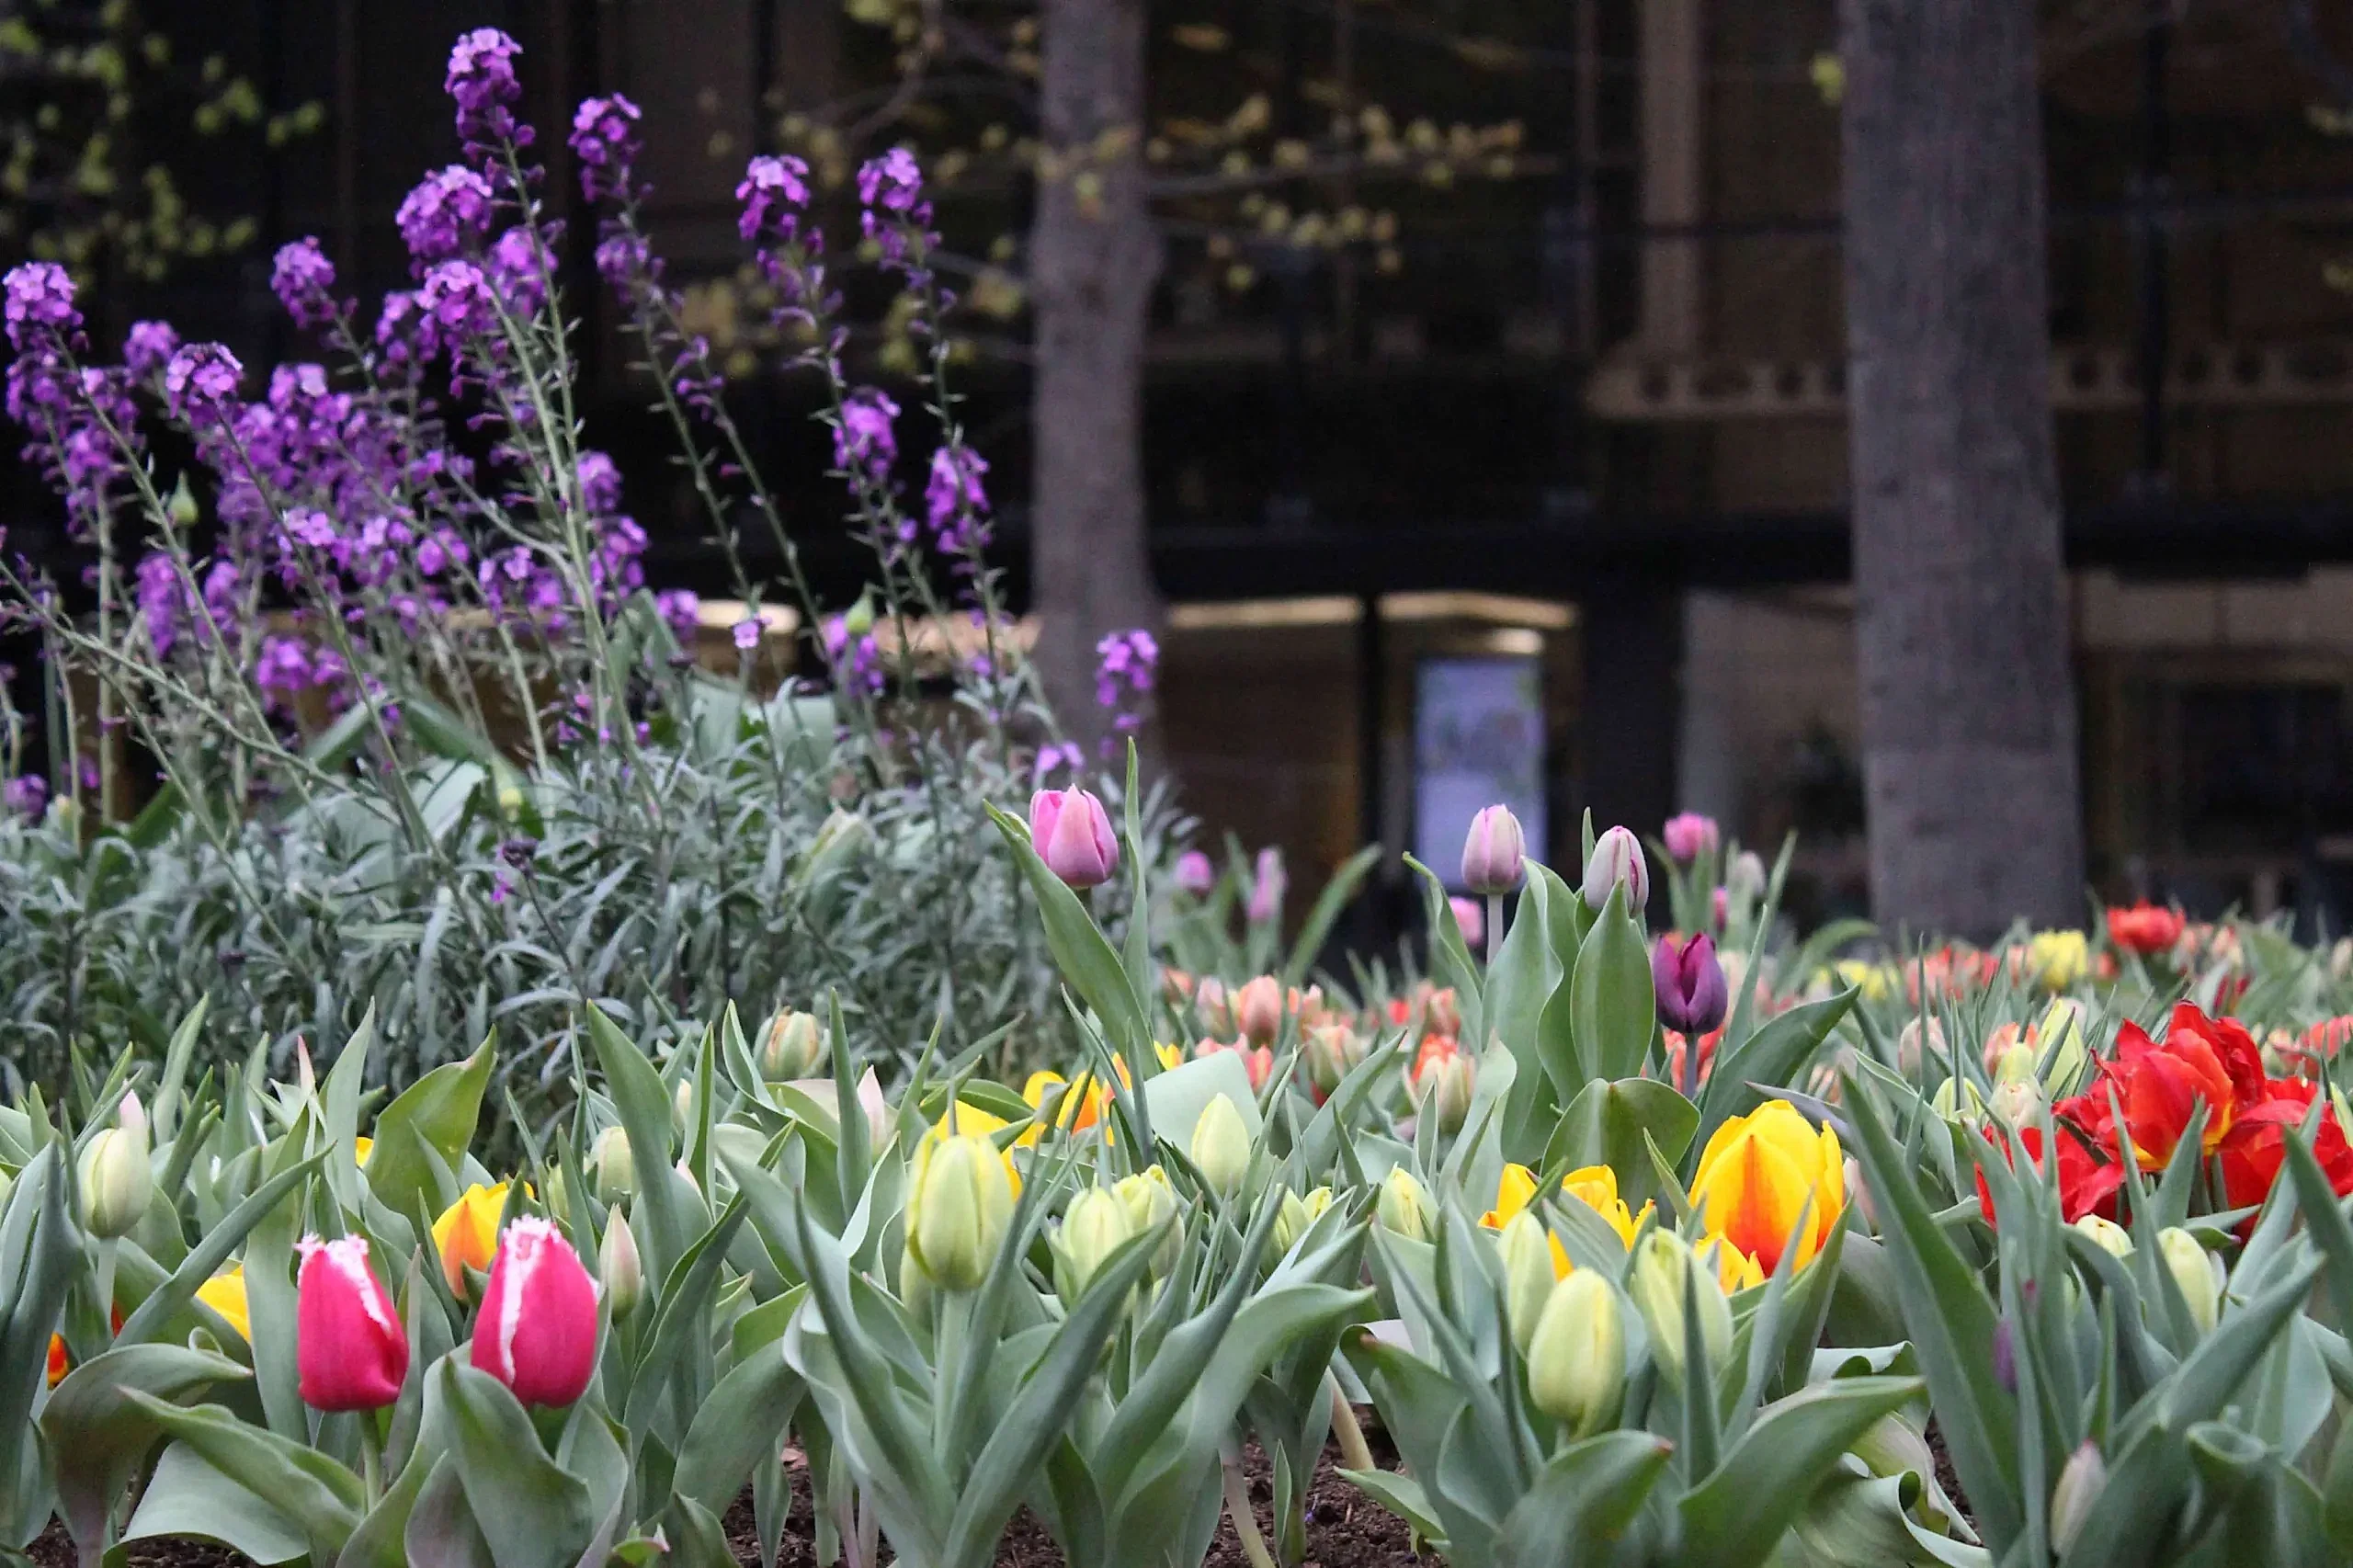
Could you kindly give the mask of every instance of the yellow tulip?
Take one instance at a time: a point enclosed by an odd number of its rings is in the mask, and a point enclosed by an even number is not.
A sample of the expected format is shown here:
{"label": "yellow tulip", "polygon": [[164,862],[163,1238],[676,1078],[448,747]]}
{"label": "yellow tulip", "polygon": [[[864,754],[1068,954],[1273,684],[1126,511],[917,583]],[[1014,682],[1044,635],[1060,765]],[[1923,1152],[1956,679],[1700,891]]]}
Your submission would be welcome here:
{"label": "yellow tulip", "polygon": [[363,1136],[356,1139],[354,1146],[355,1162],[358,1166],[364,1168],[368,1164],[372,1152],[373,1142],[372,1139]]}
{"label": "yellow tulip", "polygon": [[226,1272],[210,1278],[196,1290],[196,1299],[228,1322],[240,1336],[250,1341],[250,1324],[246,1289],[242,1275],[242,1265],[236,1265]]}
{"label": "yellow tulip", "polygon": [[[1640,1214],[1632,1212],[1619,1196],[1614,1170],[1607,1165],[1593,1165],[1574,1170],[1563,1179],[1563,1196],[1575,1199],[1597,1211],[1626,1245],[1631,1245],[1643,1217],[1652,1211],[1649,1203]],[[1481,1217],[1481,1225],[1499,1231],[1528,1208],[1538,1187],[1537,1178],[1527,1166],[1506,1163],[1499,1179],[1495,1206]],[[1564,1246],[1556,1236],[1550,1239],[1557,1276],[1565,1276],[1571,1267]]]}
{"label": "yellow tulip", "polygon": [[449,1289],[460,1301],[467,1298],[466,1269],[487,1273],[495,1256],[498,1226],[506,1205],[509,1184],[502,1182],[493,1187],[472,1185],[434,1221],[431,1235]]}
{"label": "yellow tulip", "polygon": [[2087,938],[2083,932],[2076,930],[2052,930],[2035,933],[2027,945],[2027,967],[2035,983],[2047,991],[2060,991],[2070,987],[2082,978],[2088,962]]}
{"label": "yellow tulip", "polygon": [[1865,1000],[1876,1002],[1886,999],[1893,991],[1894,976],[1891,967],[1851,959],[1838,961],[1833,968],[1838,983],[1859,989]]}
{"label": "yellow tulip", "polygon": [[1483,1227],[1499,1230],[1526,1209],[1534,1197],[1538,1185],[1534,1173],[1528,1166],[1508,1162],[1503,1168],[1494,1206],[1481,1217],[1480,1222]]}
{"label": "yellow tulip", "polygon": [[[1817,1130],[1786,1100],[1771,1100],[1747,1116],[1732,1118],[1717,1129],[1703,1152],[1690,1192],[1694,1206],[1703,1211],[1708,1239],[1738,1255],[1763,1278],[1774,1271],[1795,1230],[1796,1267],[1802,1267],[1818,1253],[1843,1211],[1846,1197],[1843,1159],[1836,1135],[1827,1126]],[[1727,1280],[1747,1275],[1748,1269],[1722,1256],[1718,1267]],[[1802,1210],[1805,1225],[1796,1229]]]}
{"label": "yellow tulip", "polygon": [[[953,1101],[917,1143],[915,1159],[920,1164],[926,1150],[953,1136],[980,1137],[995,1143],[994,1135],[1011,1124],[1006,1119],[962,1101]],[[1009,1148],[1001,1151],[1001,1159],[1014,1196],[1017,1198],[1021,1189],[1021,1176]],[[1035,1127],[1016,1142],[1018,1146],[1034,1143]]]}

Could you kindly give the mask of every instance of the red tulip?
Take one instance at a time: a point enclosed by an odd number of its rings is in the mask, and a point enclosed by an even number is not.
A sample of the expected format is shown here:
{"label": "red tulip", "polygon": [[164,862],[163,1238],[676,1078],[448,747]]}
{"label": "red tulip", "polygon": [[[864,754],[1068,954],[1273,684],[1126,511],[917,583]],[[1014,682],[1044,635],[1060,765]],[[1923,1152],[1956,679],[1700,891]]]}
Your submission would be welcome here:
{"label": "red tulip", "polygon": [[[2276,1079],[2268,1084],[2270,1098],[2241,1113],[2217,1152],[2227,1203],[2234,1208],[2259,1205],[2270,1191],[2284,1163],[2284,1138],[2302,1126],[2318,1092],[2317,1085],[2305,1080]],[[2353,1153],[2332,1108],[2323,1110],[2314,1136],[2313,1152],[2333,1189],[2341,1197],[2353,1192]]]}
{"label": "red tulip", "polygon": [[472,1343],[471,1364],[506,1384],[525,1404],[570,1405],[585,1392],[594,1372],[597,1333],[597,1289],[571,1244],[545,1220],[528,1216],[512,1221],[504,1233],[490,1272]]}
{"label": "red tulip", "polygon": [[389,1296],[369,1266],[366,1240],[348,1235],[330,1242],[309,1237],[300,1244],[302,1259],[298,1278],[298,1362],[300,1398],[308,1405],[326,1412],[375,1410],[396,1403],[408,1369],[410,1350],[404,1327]]}
{"label": "red tulip", "polygon": [[2120,949],[2144,956],[2170,952],[2184,931],[2185,919],[2177,910],[2143,902],[2129,907],[2110,907],[2107,912],[2107,926],[2111,942]]}
{"label": "red tulip", "polygon": [[2218,1149],[2240,1110],[2258,1105],[2268,1096],[2260,1055],[2245,1028],[2233,1019],[2211,1017],[2186,1002],[2175,1007],[2161,1044],[2129,1021],[2120,1028],[2116,1056],[2100,1065],[2100,1076],[2088,1092],[2055,1107],[2053,1111],[2120,1157],[2122,1152],[2110,1105],[2111,1089],[2122,1108],[2131,1146],[2144,1170],[2161,1169],[2169,1160],[2198,1103],[2207,1108],[2202,1143],[2207,1153]]}
{"label": "red tulip", "polygon": [[[2055,1129],[2059,1146],[2057,1176],[2063,1219],[2071,1223],[2089,1213],[2114,1220],[2118,1195],[2124,1175],[2120,1163],[2102,1161],[2064,1126]],[[2018,1136],[2038,1171],[2045,1166],[2042,1129],[2030,1125],[2018,1130]],[[1983,1213],[1989,1224],[1998,1224],[1992,1194],[1981,1169],[1975,1178]],[[2007,1162],[2010,1158],[2008,1136],[1997,1128],[1989,1131],[1989,1141]]]}

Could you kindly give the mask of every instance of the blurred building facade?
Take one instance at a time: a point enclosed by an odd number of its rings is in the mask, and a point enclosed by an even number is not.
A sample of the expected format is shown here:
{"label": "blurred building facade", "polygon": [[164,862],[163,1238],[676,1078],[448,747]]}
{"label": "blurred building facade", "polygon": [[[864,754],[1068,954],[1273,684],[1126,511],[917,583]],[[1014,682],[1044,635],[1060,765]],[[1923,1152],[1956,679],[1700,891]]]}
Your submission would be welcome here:
{"label": "blurred building facade", "polygon": [[[1404,849],[1422,836],[1432,667],[1519,660],[1534,680],[1538,786],[1555,845],[1583,812],[1648,826],[1682,806],[1712,811],[1752,843],[1800,829],[1809,908],[1860,899],[1860,792],[1847,540],[1836,44],[1834,0],[1526,0],[1379,8],[1347,0],[1195,0],[1149,8],[1154,122],[1219,125],[1255,97],[1268,142],[1383,117],[1405,153],[1165,200],[1144,442],[1155,576],[1171,607],[1161,700],[1163,751],[1207,824],[1290,849],[1299,884],[1370,838]],[[2106,0],[2055,11],[2042,49],[2051,196],[2053,358],[2094,874],[2107,892],[2335,910],[2353,885],[2353,103],[2341,98],[2353,29],[2299,36],[2273,7]],[[732,191],[746,156],[819,133],[904,133],[927,153],[1024,134],[1020,71],[892,105],[893,61],[919,8],[873,0],[225,0],[155,24],[253,66],[271,104],[325,104],[320,133],[196,174],[190,199],[255,214],[262,234],[243,259],[109,295],[100,335],[156,312],[263,359],[301,352],[266,288],[274,244],[316,233],[363,300],[408,280],[392,211],[421,173],[456,153],[439,82],[449,40],[467,26],[502,25],[524,41],[530,113],[553,142],[579,97],[620,89],[644,106],[652,225],[708,333],[738,359],[734,398],[830,585],[856,588],[807,390],[777,371],[742,303]],[[657,578],[721,592],[722,582],[593,275],[591,224],[575,210],[567,250],[584,317],[592,437],[620,458]],[[1018,593],[1029,436],[1020,316],[1015,308],[972,329],[967,416],[1005,506],[1005,561]],[[1017,179],[941,181],[941,222],[973,290],[1017,283],[1027,198]],[[881,339],[858,346],[862,374],[893,373]]]}

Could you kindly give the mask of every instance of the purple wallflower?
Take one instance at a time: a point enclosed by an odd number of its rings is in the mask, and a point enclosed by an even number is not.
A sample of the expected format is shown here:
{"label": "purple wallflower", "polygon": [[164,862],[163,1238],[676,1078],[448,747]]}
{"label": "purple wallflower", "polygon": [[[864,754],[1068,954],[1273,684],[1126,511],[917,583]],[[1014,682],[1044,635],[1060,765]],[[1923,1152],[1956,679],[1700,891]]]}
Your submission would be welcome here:
{"label": "purple wallflower", "polygon": [[655,607],[681,642],[692,642],[699,629],[699,599],[691,590],[674,589],[663,591],[655,597]]}
{"label": "purple wallflower", "polygon": [[492,191],[483,177],[469,167],[454,164],[428,176],[408,193],[398,210],[395,219],[411,256],[419,266],[456,256],[483,234],[491,217]]}
{"label": "purple wallflower", "polygon": [[594,203],[608,195],[626,198],[630,193],[631,165],[640,147],[636,129],[642,114],[638,107],[625,96],[616,94],[608,97],[591,97],[582,101],[575,111],[569,144],[580,166],[580,181],[585,199]]}
{"label": "purple wallflower", "polygon": [[472,147],[511,139],[518,145],[528,143],[529,128],[517,123],[510,109],[521,94],[512,61],[522,51],[514,39],[499,29],[483,27],[462,35],[450,52],[444,89],[457,105],[457,132]]}
{"label": "purple wallflower", "polygon": [[748,242],[756,239],[764,228],[773,227],[789,241],[798,219],[786,209],[805,208],[809,200],[808,165],[798,157],[787,154],[753,157],[735,193],[744,209],[738,221],[741,236]]}
{"label": "purple wallflower", "polygon": [[5,323],[11,345],[21,352],[42,337],[42,328],[68,337],[79,330],[83,320],[74,306],[74,285],[63,267],[50,262],[27,262],[9,270],[0,286],[5,288]]}
{"label": "purple wallflower", "polygon": [[180,346],[178,335],[169,324],[162,321],[141,321],[133,324],[127,333],[124,348],[125,368],[136,381],[150,381],[163,370]]}
{"label": "purple wallflower", "polygon": [[595,257],[598,275],[609,285],[620,289],[649,269],[651,261],[650,250],[642,237],[627,232],[618,232],[608,235],[599,242]]}
{"label": "purple wallflower", "polygon": [[0,812],[32,819],[40,817],[44,810],[49,792],[48,781],[37,775],[28,774],[9,779],[0,787]]}
{"label": "purple wallflower", "polygon": [[1109,633],[1097,642],[1098,665],[1097,692],[1098,704],[1113,712],[1113,729],[1124,733],[1139,727],[1142,720],[1137,700],[1152,689],[1159,653],[1155,640],[1148,631],[1138,629]]}
{"label": "purple wallflower", "polygon": [[893,422],[901,411],[895,402],[877,388],[857,388],[846,394],[835,432],[835,460],[837,469],[862,472],[878,484],[884,481],[897,458]]}
{"label": "purple wallflower", "polygon": [[332,293],[336,279],[334,267],[323,253],[315,236],[307,236],[281,246],[274,259],[270,287],[297,325],[306,327],[324,326],[335,319],[337,308]]}
{"label": "purple wallflower", "polygon": [[853,634],[843,616],[828,617],[822,630],[822,640],[837,685],[861,687],[870,693],[881,691],[884,682],[879,650],[871,632]]}
{"label": "purple wallflower", "polygon": [[505,231],[489,249],[484,261],[484,273],[502,299],[507,301],[511,314],[525,317],[536,315],[545,303],[546,294],[538,253],[529,229],[518,226]]}
{"label": "purple wallflower", "polygon": [[989,512],[989,503],[981,481],[989,467],[975,450],[961,446],[943,446],[933,451],[926,494],[927,523],[940,549],[954,551],[965,551],[977,543],[977,524]]}
{"label": "purple wallflower", "polygon": [[734,646],[740,651],[749,651],[757,645],[761,639],[763,630],[761,621],[755,616],[737,622],[731,630],[731,638]]}
{"label": "purple wallflower", "polygon": [[200,343],[185,346],[171,358],[165,373],[165,392],[174,412],[191,422],[210,416],[236,395],[243,372],[242,363],[223,346],[217,343]]}
{"label": "purple wallflower", "polygon": [[180,635],[187,601],[176,562],[166,551],[154,551],[142,557],[134,572],[136,599],[153,651],[159,658],[167,657]]}
{"label": "purple wallflower", "polygon": [[468,339],[488,335],[496,328],[496,313],[483,270],[469,261],[450,260],[438,264],[426,275],[415,298],[424,319],[419,336],[428,353],[444,345],[453,350],[463,346]]}
{"label": "purple wallflower", "polygon": [[920,168],[912,152],[901,145],[863,164],[857,177],[860,204],[869,207],[880,206],[888,210],[902,212],[909,211],[919,199],[922,182]]}

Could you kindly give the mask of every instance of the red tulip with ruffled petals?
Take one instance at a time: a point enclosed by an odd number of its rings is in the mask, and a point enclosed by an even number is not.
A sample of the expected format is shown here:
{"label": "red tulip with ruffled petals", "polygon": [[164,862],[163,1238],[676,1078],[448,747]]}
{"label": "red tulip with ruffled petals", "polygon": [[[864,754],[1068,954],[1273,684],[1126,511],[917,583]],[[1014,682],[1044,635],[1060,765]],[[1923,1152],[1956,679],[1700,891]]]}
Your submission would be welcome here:
{"label": "red tulip with ruffled petals", "polygon": [[471,1364],[504,1383],[526,1404],[562,1406],[574,1403],[585,1390],[594,1373],[598,1324],[596,1287],[569,1243],[545,1220],[527,1216],[509,1224],[503,1235],[486,1285],[471,1346]]}
{"label": "red tulip with ruffled petals", "polygon": [[2115,1057],[2100,1064],[2100,1076],[2088,1092],[2055,1108],[2056,1115],[2075,1124],[2120,1156],[2109,1103],[2110,1090],[2120,1104],[2131,1148],[2144,1170],[2163,1169],[2185,1132],[2194,1108],[2202,1103],[2207,1110],[2201,1145],[2210,1153],[2219,1148],[2240,1110],[2260,1103],[2268,1096],[2260,1054],[2247,1029],[2234,1019],[2211,1017],[2185,1002],[2174,1009],[2162,1044],[2130,1021],[2120,1026]]}

